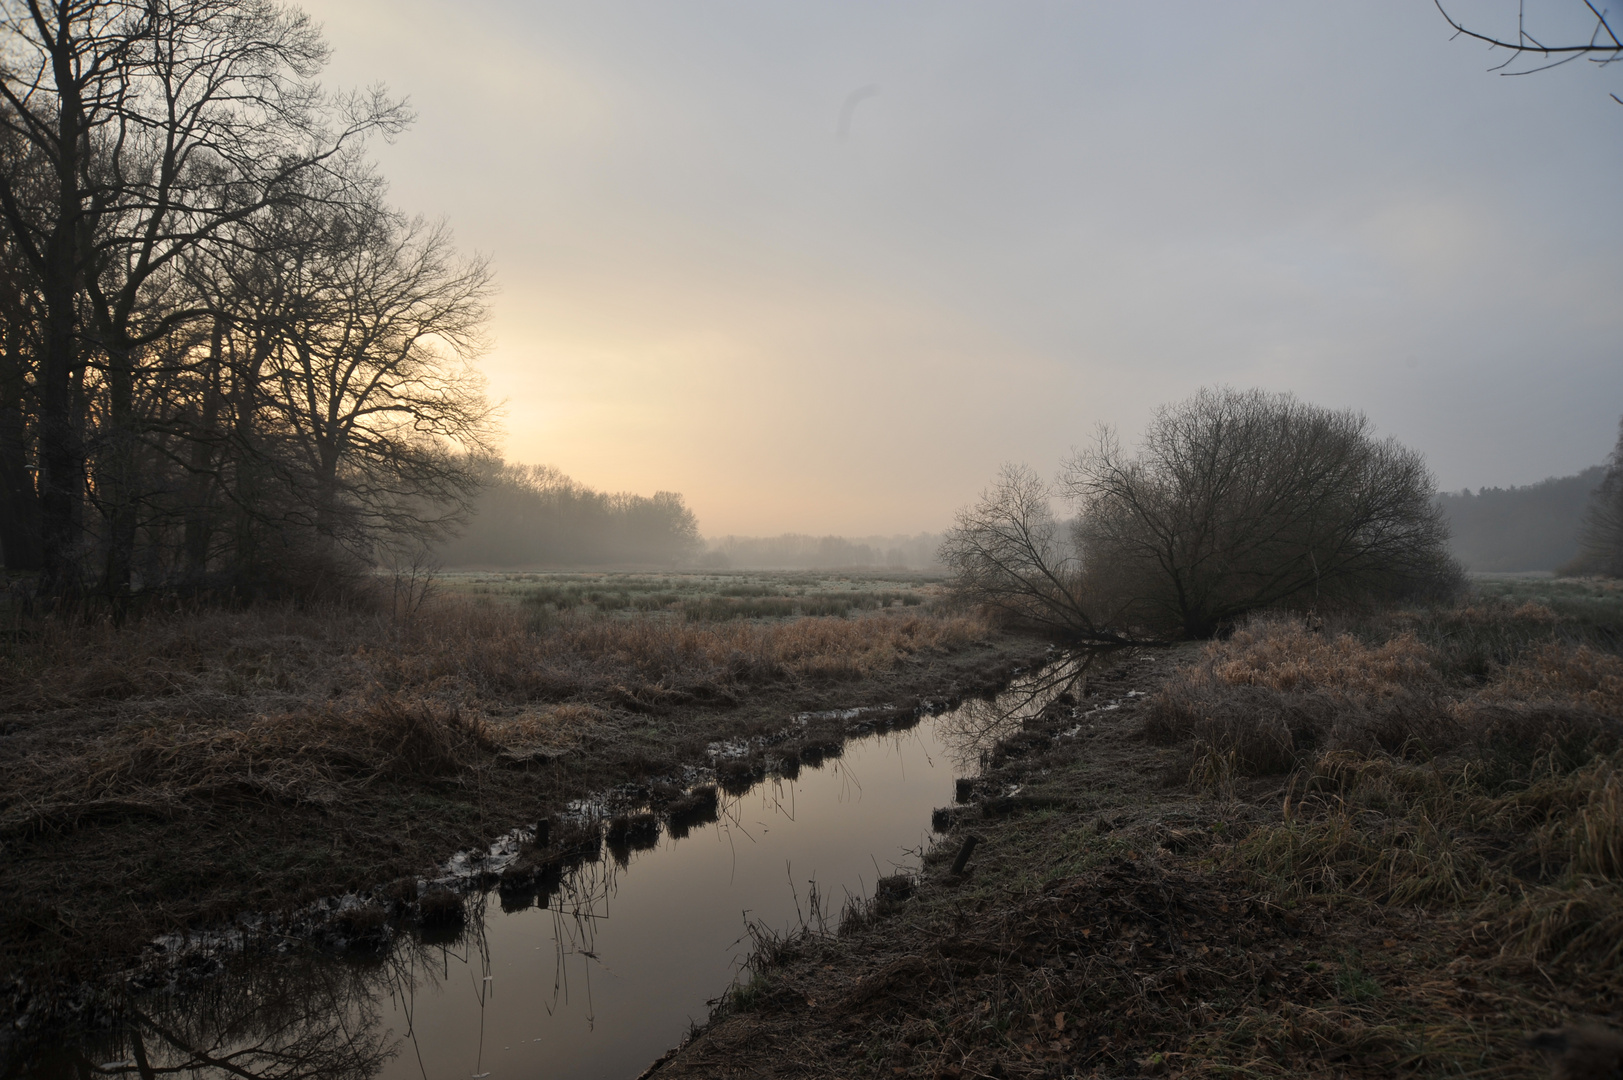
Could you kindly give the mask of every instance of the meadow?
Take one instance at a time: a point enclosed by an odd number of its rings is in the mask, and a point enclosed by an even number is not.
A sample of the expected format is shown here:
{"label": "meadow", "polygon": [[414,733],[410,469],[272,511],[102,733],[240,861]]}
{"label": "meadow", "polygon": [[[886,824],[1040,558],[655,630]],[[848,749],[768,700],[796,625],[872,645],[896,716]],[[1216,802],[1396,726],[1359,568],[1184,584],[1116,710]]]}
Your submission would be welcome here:
{"label": "meadow", "polygon": [[521,605],[537,619],[567,612],[590,612],[619,616],[656,614],[692,622],[713,622],[737,619],[780,619],[804,615],[841,617],[888,608],[914,608],[938,602],[946,595],[943,575],[901,571],[665,573],[579,572],[501,572],[453,571],[440,576],[437,586],[448,594],[507,601]]}

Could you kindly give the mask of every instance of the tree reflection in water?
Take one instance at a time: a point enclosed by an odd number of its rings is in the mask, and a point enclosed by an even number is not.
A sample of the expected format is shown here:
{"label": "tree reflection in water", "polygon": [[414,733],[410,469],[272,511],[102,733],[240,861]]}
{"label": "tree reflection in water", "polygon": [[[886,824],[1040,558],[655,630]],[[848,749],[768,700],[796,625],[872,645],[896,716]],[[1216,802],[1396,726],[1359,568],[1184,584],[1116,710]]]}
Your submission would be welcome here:
{"label": "tree reflection in water", "polygon": [[65,1056],[38,1063],[40,1077],[138,1076],[144,1080],[185,1072],[200,1077],[233,1076],[258,1080],[365,1080],[377,1074],[394,1052],[382,1032],[374,999],[376,968],[337,962],[313,955],[303,959],[283,958],[206,982],[183,993],[149,994],[125,1000],[117,1007],[122,1022],[107,1038],[69,1050]]}
{"label": "tree reflection in water", "polygon": [[940,717],[937,723],[937,737],[947,750],[955,767],[961,775],[970,775],[981,764],[982,756],[998,742],[1016,733],[1030,720],[1035,718],[1050,704],[1067,692],[1080,699],[1085,687],[1087,674],[1100,658],[1115,649],[1085,649],[1067,652],[1037,670],[1021,674],[993,699],[972,699]]}

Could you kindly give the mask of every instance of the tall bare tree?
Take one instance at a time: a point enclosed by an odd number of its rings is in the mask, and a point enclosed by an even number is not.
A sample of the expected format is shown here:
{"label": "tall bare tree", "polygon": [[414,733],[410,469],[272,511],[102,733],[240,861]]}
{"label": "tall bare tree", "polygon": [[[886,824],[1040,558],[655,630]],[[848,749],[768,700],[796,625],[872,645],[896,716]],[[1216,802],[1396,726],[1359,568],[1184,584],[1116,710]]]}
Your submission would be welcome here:
{"label": "tall bare tree", "polygon": [[326,216],[318,243],[293,271],[284,319],[266,360],[265,380],[275,385],[261,421],[283,441],[285,457],[305,480],[307,523],[328,540],[365,551],[384,536],[430,539],[460,519],[477,481],[467,453],[489,451],[491,411],[471,362],[482,349],[491,271],[483,260],[457,257],[447,228],[366,204]]}
{"label": "tall bare tree", "polygon": [[135,404],[153,345],[178,326],[209,314],[173,290],[176,259],[204,244],[223,242],[230,227],[295,196],[308,173],[341,169],[367,133],[396,131],[407,118],[402,108],[377,94],[336,100],[323,96],[315,80],[327,51],[309,18],[266,0],[12,0],[0,24],[8,59],[0,68],[0,129],[12,151],[0,172],[0,219],[37,282],[42,332],[38,360],[40,506],[48,580],[55,591],[77,588],[82,570],[81,508],[89,453],[74,394],[92,367],[104,399],[104,422],[97,434],[98,496],[107,518],[102,584],[115,599],[128,593],[141,493],[134,468],[141,423]]}

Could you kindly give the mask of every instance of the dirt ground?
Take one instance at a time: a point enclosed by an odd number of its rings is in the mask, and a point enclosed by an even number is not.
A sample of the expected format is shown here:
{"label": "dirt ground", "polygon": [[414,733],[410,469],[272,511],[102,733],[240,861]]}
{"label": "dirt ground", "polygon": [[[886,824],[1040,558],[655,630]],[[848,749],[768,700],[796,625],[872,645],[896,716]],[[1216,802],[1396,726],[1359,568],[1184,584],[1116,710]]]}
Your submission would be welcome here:
{"label": "dirt ground", "polygon": [[[1156,746],[1144,736],[1147,705],[1174,674],[1206,664],[1204,646],[1123,655],[1078,698],[1062,698],[993,751],[983,775],[914,879],[895,879],[864,909],[848,911],[837,934],[799,933],[764,940],[748,976],[717,1004],[709,1024],[643,1075],[648,1078],[880,1077],[965,1078],[1168,1076],[1548,1076],[1550,1060],[1528,1043],[1533,1032],[1584,1023],[1622,1026],[1615,968],[1571,958],[1517,958],[1474,922],[1469,908],[1399,903],[1344,890],[1288,897],[1241,854],[1247,840],[1282,827],[1293,785],[1288,777],[1226,778],[1219,791],[1203,784],[1188,741]],[[952,861],[970,836],[978,838],[964,874],[951,873]]]}

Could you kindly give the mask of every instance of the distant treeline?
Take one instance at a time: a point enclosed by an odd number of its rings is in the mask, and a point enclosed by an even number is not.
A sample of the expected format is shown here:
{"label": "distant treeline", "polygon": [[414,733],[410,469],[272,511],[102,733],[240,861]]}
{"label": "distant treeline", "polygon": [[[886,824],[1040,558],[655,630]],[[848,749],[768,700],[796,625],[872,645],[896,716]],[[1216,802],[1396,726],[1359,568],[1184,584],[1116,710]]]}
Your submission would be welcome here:
{"label": "distant treeline", "polygon": [[936,569],[941,537],[933,533],[855,538],[790,534],[771,537],[727,536],[706,544],[699,536],[697,519],[678,492],[657,492],[651,496],[597,491],[548,466],[527,466],[484,457],[471,464],[480,484],[470,519],[460,535],[441,544],[434,553],[443,566],[522,567],[526,566],[595,567],[685,566],[714,569],[811,569],[880,568]]}
{"label": "distant treeline", "polygon": [[443,544],[435,554],[447,566],[614,566],[677,565],[691,563],[702,547],[695,516],[677,492],[658,492],[651,496],[599,492],[574,481],[553,467],[509,464],[498,459],[484,459],[475,466],[482,484],[468,525],[459,536]]}
{"label": "distant treeline", "polygon": [[701,565],[719,569],[833,569],[856,568],[935,569],[941,567],[937,556],[942,540],[940,535],[927,533],[881,537],[848,538],[830,535],[818,536],[791,533],[772,537],[750,537],[726,536],[712,541],[700,561]]}
{"label": "distant treeline", "polygon": [[1498,572],[1553,570],[1571,561],[1579,552],[1579,535],[1589,497],[1605,476],[1605,467],[1595,466],[1572,476],[1551,478],[1525,486],[1439,494],[1439,503],[1450,525],[1452,552],[1468,570]]}
{"label": "distant treeline", "polygon": [[[596,491],[547,466],[527,466],[479,458],[472,469],[481,484],[467,528],[437,549],[436,556],[446,566],[687,566],[712,569],[767,570],[836,569],[939,569],[940,534],[851,537],[789,533],[770,537],[725,536],[706,542],[700,538],[697,519],[678,492],[657,492],[650,496]],[[1547,479],[1532,485],[1441,493],[1437,499],[1450,527],[1452,552],[1468,570],[1493,572],[1553,570],[1571,562],[1579,551],[1579,534],[1590,495],[1604,478],[1605,468],[1598,465],[1573,476]]]}

